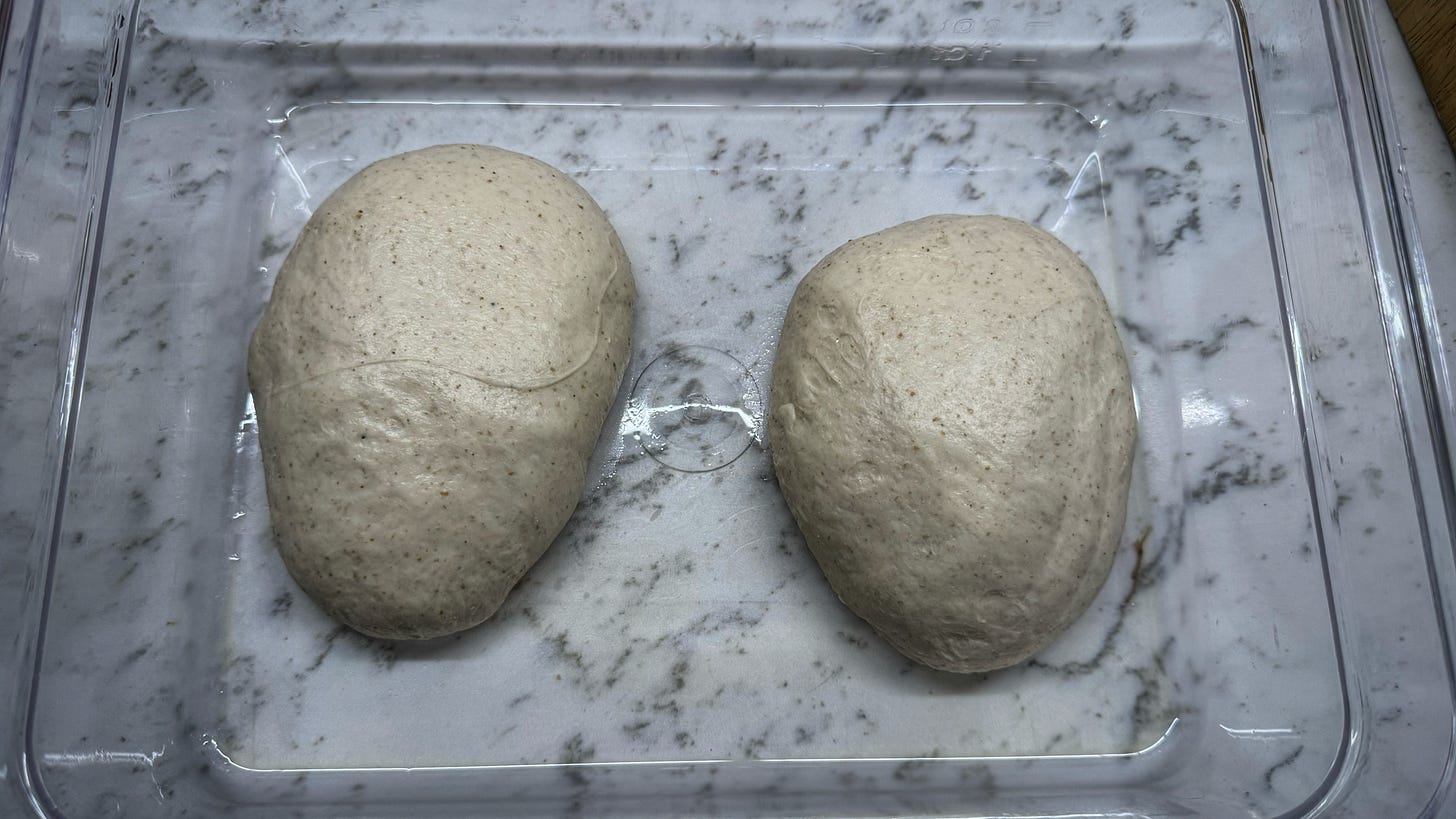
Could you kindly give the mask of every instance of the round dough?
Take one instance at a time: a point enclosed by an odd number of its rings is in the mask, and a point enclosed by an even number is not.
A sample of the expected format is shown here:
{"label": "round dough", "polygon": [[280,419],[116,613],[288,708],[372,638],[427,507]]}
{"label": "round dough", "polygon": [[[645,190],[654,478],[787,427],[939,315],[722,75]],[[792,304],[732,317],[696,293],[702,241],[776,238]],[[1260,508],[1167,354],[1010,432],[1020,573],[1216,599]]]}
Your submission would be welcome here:
{"label": "round dough", "polygon": [[1108,307],[1090,271],[1073,252],[1051,235],[1022,221],[1001,217],[940,215],[909,222],[847,243],[822,260],[800,283],[788,308],[773,374],[769,433],[779,484],[811,550],[842,601],[907,657],[942,670],[977,673],[1016,664],[1046,645],[1085,610],[1106,578],[1123,526],[1136,426],[1128,368]]}
{"label": "round dough", "polygon": [[269,501],[279,552],[299,585],[337,619],[364,633],[385,638],[429,638],[465,629],[487,619],[564,526],[580,497],[587,463],[621,379],[628,350],[634,292],[629,260],[604,213],[580,186],[545,163],[504,149],[464,144],[438,146],[379,160],[345,182],[309,219],[279,272],[269,304],[252,338],[248,366],[256,404]]}

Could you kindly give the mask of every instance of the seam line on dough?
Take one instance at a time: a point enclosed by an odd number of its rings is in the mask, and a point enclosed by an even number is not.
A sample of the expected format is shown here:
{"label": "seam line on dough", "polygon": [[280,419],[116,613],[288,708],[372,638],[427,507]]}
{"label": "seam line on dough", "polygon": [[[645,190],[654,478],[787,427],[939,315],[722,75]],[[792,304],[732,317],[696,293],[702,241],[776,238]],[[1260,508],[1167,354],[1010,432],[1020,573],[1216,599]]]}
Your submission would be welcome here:
{"label": "seam line on dough", "polygon": [[614,258],[614,267],[599,295],[596,309],[594,341],[584,357],[569,368],[547,380],[518,383],[471,374],[445,366],[429,359],[404,357],[396,358],[376,359],[328,370],[267,391],[270,399],[314,381],[338,374],[386,364],[404,363],[423,364],[490,386],[527,392],[546,388],[562,382],[571,377],[593,359],[602,342],[603,303],[608,292],[620,273],[622,266],[619,259]]}

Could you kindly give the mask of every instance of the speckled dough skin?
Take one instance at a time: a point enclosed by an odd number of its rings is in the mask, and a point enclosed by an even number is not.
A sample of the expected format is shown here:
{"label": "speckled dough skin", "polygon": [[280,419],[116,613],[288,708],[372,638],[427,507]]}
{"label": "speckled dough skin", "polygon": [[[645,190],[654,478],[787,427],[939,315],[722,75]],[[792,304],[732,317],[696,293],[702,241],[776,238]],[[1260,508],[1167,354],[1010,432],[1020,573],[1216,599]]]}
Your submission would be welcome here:
{"label": "speckled dough skin", "polygon": [[586,465],[621,379],[628,351],[634,290],[629,261],[605,214],[579,185],[543,162],[499,148],[445,144],[380,160],[346,181],[310,218],[280,270],[268,305],[251,341],[248,368],[256,405],[270,508],[279,552],[299,585],[338,620],[368,635],[396,639],[437,637],[476,625],[494,613],[510,590],[562,529],[580,497]]}
{"label": "speckled dough skin", "polygon": [[773,373],[769,434],[778,481],[815,557],[842,601],[910,659],[947,672],[982,672],[1015,665],[1043,647],[1087,609],[1105,579],[1121,537],[1136,430],[1129,371],[1108,307],[1089,269],[1052,235],[1014,218],[941,215],[913,221],[849,242],[826,257],[802,280],[789,305]]}

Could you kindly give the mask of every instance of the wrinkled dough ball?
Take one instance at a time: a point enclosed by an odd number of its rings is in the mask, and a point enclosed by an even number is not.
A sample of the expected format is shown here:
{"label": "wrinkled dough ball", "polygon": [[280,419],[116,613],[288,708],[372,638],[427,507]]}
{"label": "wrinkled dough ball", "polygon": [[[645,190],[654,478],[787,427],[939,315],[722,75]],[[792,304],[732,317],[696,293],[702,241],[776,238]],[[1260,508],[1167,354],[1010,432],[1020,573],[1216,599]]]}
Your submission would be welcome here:
{"label": "wrinkled dough ball", "polygon": [[629,261],[604,213],[581,187],[554,168],[518,153],[480,145],[442,145],[379,160],[345,182],[309,219],[279,272],[269,303],[252,339],[247,365],[256,405],[269,504],[278,548],[291,575],[331,615],[362,633],[387,638],[429,638],[462,630],[487,619],[562,529],[580,497],[587,463],[619,384],[628,352],[634,291]]}
{"label": "wrinkled dough ball", "polygon": [[822,260],[799,284],[787,312],[773,374],[769,434],[779,484],[812,552],[841,600],[905,656],[937,669],[959,672],[989,671],[1019,663],[1050,642],[1087,608],[1107,576],[1123,527],[1136,425],[1128,368],[1108,307],[1090,271],[1073,252],[1051,235],[1018,219],[942,215],[916,220],[849,242]]}

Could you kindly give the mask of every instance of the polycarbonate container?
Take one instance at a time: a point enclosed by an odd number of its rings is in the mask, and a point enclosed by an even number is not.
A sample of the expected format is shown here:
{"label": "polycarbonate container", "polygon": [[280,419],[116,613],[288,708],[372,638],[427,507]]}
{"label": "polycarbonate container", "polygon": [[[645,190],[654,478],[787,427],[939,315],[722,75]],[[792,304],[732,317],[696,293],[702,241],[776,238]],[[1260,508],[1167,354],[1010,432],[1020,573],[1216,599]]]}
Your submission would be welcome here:
{"label": "polycarbonate container", "polygon": [[[1450,476],[1439,401],[1372,107],[1365,7],[1355,0],[1296,2],[858,2],[304,3],[21,2],[8,7],[4,83],[7,181],[0,280],[0,517],[7,610],[16,633],[4,776],[15,808],[52,816],[895,815],[1391,816],[1441,812],[1452,759]],[[575,177],[607,211],[633,263],[638,292],[631,360],[573,520],[493,619],[466,634],[424,644],[372,641],[332,623],[289,579],[273,547],[245,366],[246,343],[293,237],[325,195],[372,160],[445,141],[489,143],[535,155]],[[1086,259],[1110,301],[1134,374],[1140,435],[1126,529],[1111,576],[1090,611],[1033,661],[992,675],[951,676],[908,663],[835,600],[779,496],[761,428],[778,328],[797,280],[844,240],[932,213],[1006,213],[1046,227]]]}

